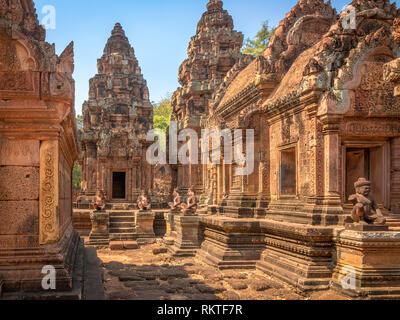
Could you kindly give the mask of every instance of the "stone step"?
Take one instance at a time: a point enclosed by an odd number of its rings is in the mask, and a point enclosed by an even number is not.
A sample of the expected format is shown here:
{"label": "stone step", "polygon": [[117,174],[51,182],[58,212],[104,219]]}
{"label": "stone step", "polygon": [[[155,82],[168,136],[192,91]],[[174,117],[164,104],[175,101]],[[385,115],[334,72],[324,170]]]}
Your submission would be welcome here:
{"label": "stone step", "polygon": [[121,234],[115,233],[117,234],[110,234],[110,241],[118,241],[123,240],[123,241],[127,240],[128,241],[132,241],[136,240],[137,236],[134,234]]}
{"label": "stone step", "polygon": [[133,217],[135,216],[135,212],[131,211],[107,211],[109,212],[109,216],[112,217]]}
{"label": "stone step", "polygon": [[112,221],[114,222],[110,222],[110,228],[133,228],[135,227],[135,223],[131,221],[127,222],[119,222],[121,221],[116,222]]}
{"label": "stone step", "polygon": [[119,233],[123,234],[130,233],[134,233],[136,230],[136,228],[110,228],[110,233],[113,234]]}
{"label": "stone step", "polygon": [[138,249],[139,247],[139,245],[137,241],[129,240],[114,240],[110,242],[110,249],[113,250],[131,250]]}
{"label": "stone step", "polygon": [[107,240],[98,240],[90,239],[89,241],[85,243],[86,245],[93,246],[107,246],[109,245],[109,241]]}
{"label": "stone step", "polygon": [[110,223],[117,222],[115,223],[122,222],[127,222],[134,223],[135,221],[134,217],[110,217]]}
{"label": "stone step", "polygon": [[97,240],[103,240],[107,237],[105,236],[93,236],[93,234],[90,238],[90,239]]}

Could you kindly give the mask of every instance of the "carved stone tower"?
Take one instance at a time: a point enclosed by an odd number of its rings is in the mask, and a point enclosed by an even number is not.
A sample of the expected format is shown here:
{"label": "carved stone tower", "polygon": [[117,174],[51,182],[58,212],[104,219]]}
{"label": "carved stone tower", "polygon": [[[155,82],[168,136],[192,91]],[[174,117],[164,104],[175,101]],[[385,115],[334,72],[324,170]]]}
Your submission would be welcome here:
{"label": "carved stone tower", "polygon": [[125,202],[134,202],[141,189],[150,189],[152,185],[152,169],[146,160],[146,150],[148,146],[146,139],[147,131],[153,128],[152,106],[149,100],[149,91],[132,48],[120,24],[117,22],[105,47],[103,56],[98,61],[98,74],[90,80],[89,100],[83,104],[84,126],[82,136],[82,149],[81,160],[83,168],[83,190],[85,194],[91,196],[98,190],[103,190],[108,201]]}
{"label": "carved stone tower", "polygon": [[[202,123],[209,115],[208,105],[213,97],[216,89],[221,83],[227,73],[242,56],[240,52],[243,42],[243,34],[234,30],[233,19],[223,7],[223,2],[219,0],[211,0],[207,5],[207,9],[198,23],[196,35],[191,39],[188,50],[188,58],[182,64],[179,71],[179,81],[181,85],[173,95],[173,112],[178,124],[179,129],[190,128],[196,130],[200,138]],[[173,170],[177,176],[177,183],[182,192],[186,193],[188,186],[194,186],[198,194],[203,192],[203,169],[201,165],[179,165]]]}

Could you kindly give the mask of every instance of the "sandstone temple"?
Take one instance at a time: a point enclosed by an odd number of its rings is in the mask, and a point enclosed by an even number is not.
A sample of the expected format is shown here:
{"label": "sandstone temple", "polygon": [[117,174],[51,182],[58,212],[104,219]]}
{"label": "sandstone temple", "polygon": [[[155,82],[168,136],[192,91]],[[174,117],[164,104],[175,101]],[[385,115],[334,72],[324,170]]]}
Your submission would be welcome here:
{"label": "sandstone temple", "polygon": [[[0,0],[0,297],[15,299],[41,296],[85,298],[91,296],[81,291],[86,282],[85,264],[97,253],[112,276],[137,298],[144,290],[152,299],[177,297],[201,298],[207,287],[194,281],[163,290],[158,280],[174,282],[171,277],[185,278],[184,270],[172,270],[164,262],[181,261],[207,266],[213,271],[199,271],[218,298],[238,299],[243,288],[263,288],[255,283],[250,273],[260,282],[272,278],[302,295],[330,291],[349,299],[400,299],[400,9],[390,0],[354,0],[340,13],[324,0],[300,0],[279,24],[263,54],[257,57],[242,54],[244,34],[235,30],[233,19],[220,0],[209,0],[188,47],[188,57],[177,70],[180,86],[172,96],[172,119],[180,130],[191,129],[200,137],[204,129],[219,132],[244,132],[230,142],[239,141],[246,159],[255,159],[250,174],[240,174],[245,163],[227,158],[223,149],[219,163],[169,164],[150,165],[145,154],[152,143],[146,136],[153,127],[153,107],[149,99],[149,91],[132,48],[120,23],[116,24],[98,62],[98,73],[90,81],[89,97],[83,106],[83,129],[77,130],[74,107],[74,56],[72,43],[57,57],[54,46],[45,42],[45,30],[39,25],[33,0]],[[125,254],[143,264],[149,251],[164,255],[159,269],[145,272],[146,265],[129,273],[128,264],[107,260]],[[77,160],[82,168],[82,188],[76,203],[72,199],[71,171]],[[57,282],[56,293],[42,291],[43,266],[54,266]],[[210,152],[221,146],[228,148],[222,135],[219,144],[213,139],[206,144]],[[188,143],[187,154],[206,152],[199,145]],[[223,294],[227,289],[220,285],[224,280],[232,291],[230,295]],[[343,282],[350,273],[353,278],[350,286]],[[185,277],[200,270],[192,267]],[[349,23],[349,14],[353,14],[354,26]],[[251,132],[255,134],[252,142],[247,139]]]}
{"label": "sandstone temple", "polygon": [[149,100],[149,92],[134,52],[120,24],[117,23],[105,47],[103,56],[98,61],[98,74],[90,80],[89,100],[83,104],[83,113],[84,127],[81,136],[81,143],[82,155],[80,162],[83,172],[83,194],[93,196],[98,189],[103,190],[108,201],[119,202],[135,202],[142,189],[149,191],[152,187],[152,169],[147,164],[145,157],[148,144],[146,140],[147,132],[152,129],[152,106]]}

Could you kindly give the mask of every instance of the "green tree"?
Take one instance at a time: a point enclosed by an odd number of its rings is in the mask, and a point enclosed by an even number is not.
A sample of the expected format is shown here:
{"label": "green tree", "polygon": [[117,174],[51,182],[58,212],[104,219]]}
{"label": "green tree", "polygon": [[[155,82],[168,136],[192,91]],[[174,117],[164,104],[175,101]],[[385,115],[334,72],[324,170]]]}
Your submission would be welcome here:
{"label": "green tree", "polygon": [[72,185],[73,183],[73,188],[78,189],[82,188],[81,187],[82,177],[81,168],[78,162],[76,162],[73,169],[73,178]]}
{"label": "green tree", "polygon": [[[171,94],[167,94],[167,96],[161,100],[161,102],[157,104],[154,104],[153,115],[154,128],[157,129],[161,130],[166,134],[167,134],[167,130],[169,126],[172,114],[172,105]],[[166,152],[166,139],[164,138],[165,139],[161,139],[161,147],[162,151]]]}
{"label": "green tree", "polygon": [[247,39],[244,46],[242,50],[243,55],[244,54],[256,56],[260,56],[267,48],[269,44],[270,39],[274,33],[276,28],[272,28],[270,27],[268,22],[264,22],[261,29],[257,34],[253,40],[249,38],[247,38]]}
{"label": "green tree", "polygon": [[154,127],[155,129],[159,129],[165,132],[165,134],[169,125],[172,113],[172,106],[171,95],[169,94],[164,98],[163,97],[162,101],[154,106],[154,113],[153,117]]}

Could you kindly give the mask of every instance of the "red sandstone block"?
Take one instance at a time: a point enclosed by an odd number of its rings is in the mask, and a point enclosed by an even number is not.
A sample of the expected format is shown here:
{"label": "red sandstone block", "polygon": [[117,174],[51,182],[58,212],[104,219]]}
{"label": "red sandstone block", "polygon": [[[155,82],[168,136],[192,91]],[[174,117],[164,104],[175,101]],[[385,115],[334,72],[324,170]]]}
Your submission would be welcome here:
{"label": "red sandstone block", "polygon": [[33,167],[17,167],[0,167],[0,200],[9,201],[32,200],[39,200],[39,168]]}
{"label": "red sandstone block", "polygon": [[39,201],[0,201],[0,234],[5,235],[39,234]]}
{"label": "red sandstone block", "polygon": [[124,242],[122,241],[111,241],[110,244],[110,249],[113,250],[124,250]]}
{"label": "red sandstone block", "polygon": [[138,249],[139,247],[138,242],[136,241],[126,241],[122,242],[124,243],[124,249],[131,250]]}

